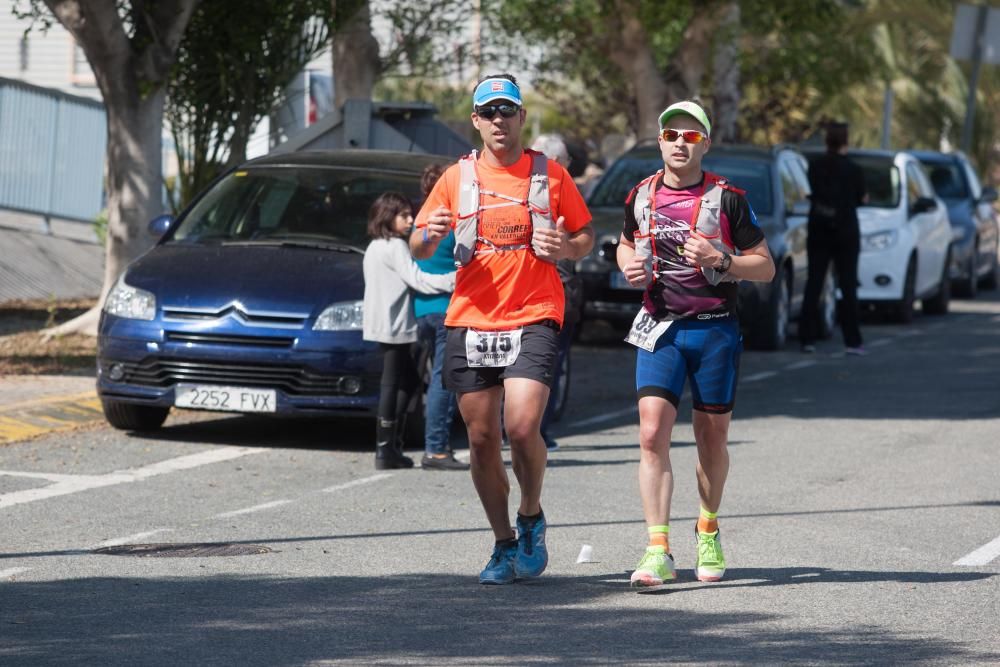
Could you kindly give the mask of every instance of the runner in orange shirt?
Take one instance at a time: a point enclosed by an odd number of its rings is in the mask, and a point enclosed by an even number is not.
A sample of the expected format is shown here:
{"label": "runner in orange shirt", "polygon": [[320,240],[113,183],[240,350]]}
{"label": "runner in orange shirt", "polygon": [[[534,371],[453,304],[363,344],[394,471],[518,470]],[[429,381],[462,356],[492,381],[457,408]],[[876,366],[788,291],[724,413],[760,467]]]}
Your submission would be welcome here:
{"label": "runner in orange shirt", "polygon": [[[492,555],[480,578],[480,584],[505,584],[540,575],[547,565],[546,524],[540,503],[547,453],[540,431],[558,351],[558,333],[563,320],[564,294],[555,263],[562,259],[579,259],[594,246],[589,212],[570,175],[557,163],[522,147],[521,133],[526,116],[517,82],[510,74],[487,76],[474,88],[472,122],[481,135],[484,148],[449,168],[437,183],[418,214],[409,247],[416,258],[429,257],[452,227],[456,235],[456,287],[445,318],[448,334],[443,372],[445,387],[457,393],[459,408],[468,430],[473,481],[496,539]],[[510,486],[501,453],[500,412],[502,403],[514,471],[521,493],[515,538],[509,518],[508,501]]]}

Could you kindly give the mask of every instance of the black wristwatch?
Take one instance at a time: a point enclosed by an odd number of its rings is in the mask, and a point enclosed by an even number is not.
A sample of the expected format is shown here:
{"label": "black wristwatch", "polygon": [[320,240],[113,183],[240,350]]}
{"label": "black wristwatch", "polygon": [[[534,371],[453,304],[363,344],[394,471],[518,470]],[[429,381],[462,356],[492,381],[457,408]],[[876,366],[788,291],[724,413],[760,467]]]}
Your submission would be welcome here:
{"label": "black wristwatch", "polygon": [[722,259],[720,265],[716,270],[718,273],[723,274],[727,273],[730,268],[732,259],[730,254],[729,254],[724,251],[722,253]]}

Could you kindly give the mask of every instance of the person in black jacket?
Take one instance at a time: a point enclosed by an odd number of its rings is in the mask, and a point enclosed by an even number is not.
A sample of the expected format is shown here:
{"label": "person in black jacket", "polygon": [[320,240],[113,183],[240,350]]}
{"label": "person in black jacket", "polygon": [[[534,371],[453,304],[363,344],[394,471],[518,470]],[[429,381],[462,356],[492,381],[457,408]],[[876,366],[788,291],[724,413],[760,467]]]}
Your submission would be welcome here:
{"label": "person in black jacket", "polygon": [[827,128],[825,140],[827,152],[809,165],[809,180],[812,191],[810,212],[808,220],[808,277],[804,298],[800,327],[800,339],[803,352],[814,352],[819,330],[819,299],[829,264],[833,260],[841,294],[839,318],[847,354],[865,355],[859,324],[859,311],[857,295],[858,256],[860,249],[860,235],[857,208],[867,201],[863,170],[847,157],[848,129],[845,123],[831,123]]}

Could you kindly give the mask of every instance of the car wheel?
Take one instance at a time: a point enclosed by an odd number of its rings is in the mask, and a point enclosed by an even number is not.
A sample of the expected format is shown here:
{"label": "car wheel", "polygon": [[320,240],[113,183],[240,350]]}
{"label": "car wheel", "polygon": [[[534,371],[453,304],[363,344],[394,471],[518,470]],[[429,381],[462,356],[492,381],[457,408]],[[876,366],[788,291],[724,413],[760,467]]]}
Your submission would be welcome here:
{"label": "car wheel", "polygon": [[169,412],[169,407],[140,405],[107,399],[102,399],[102,407],[107,422],[116,429],[128,431],[150,431],[158,429],[164,422]]}
{"label": "car wheel", "polygon": [[775,282],[771,284],[769,296],[763,311],[755,324],[755,332],[753,336],[756,348],[764,350],[774,350],[781,349],[787,341],[789,324],[791,289],[791,280],[787,270],[782,269]]}
{"label": "car wheel", "polygon": [[998,272],[1000,272],[1000,267],[998,267],[998,260],[995,252],[993,253],[991,267],[987,274],[981,279],[980,284],[981,287],[986,290],[995,290],[998,285]]}
{"label": "car wheel", "polygon": [[837,318],[836,283],[834,274],[832,270],[827,272],[821,291],[818,311],[820,316],[818,335],[820,339],[828,339],[834,334]]}
{"label": "car wheel", "polygon": [[550,419],[551,422],[556,422],[561,419],[565,411],[568,400],[571,371],[571,351],[567,349],[566,353],[561,358],[558,381],[551,390],[557,392],[555,401]]}
{"label": "car wheel", "polygon": [[932,298],[922,300],[923,313],[933,315],[946,315],[949,309],[950,297],[950,280],[948,275],[950,263],[950,250],[946,255],[944,265],[938,290]]}
{"label": "car wheel", "polygon": [[915,261],[911,258],[908,264],[904,282],[904,286],[902,298],[893,306],[891,315],[893,320],[898,323],[907,324],[913,321],[914,314],[916,267]]}
{"label": "car wheel", "polygon": [[976,263],[979,251],[975,246],[968,261],[965,271],[966,275],[955,281],[954,286],[956,295],[968,298],[975,298],[978,289],[978,280]]}

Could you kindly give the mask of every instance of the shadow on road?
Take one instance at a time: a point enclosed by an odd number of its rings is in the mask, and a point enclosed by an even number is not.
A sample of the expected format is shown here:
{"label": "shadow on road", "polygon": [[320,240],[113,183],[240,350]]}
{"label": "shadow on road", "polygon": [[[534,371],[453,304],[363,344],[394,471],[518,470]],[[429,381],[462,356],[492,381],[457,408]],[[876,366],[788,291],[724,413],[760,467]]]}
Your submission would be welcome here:
{"label": "shadow on road", "polygon": [[[314,535],[280,537],[226,542],[230,544],[292,544],[330,541],[384,539],[406,539],[432,536],[482,533],[484,528],[478,526],[461,528],[439,528],[412,530]],[[780,512],[739,513],[727,514],[728,519],[748,519],[845,514],[856,513],[870,515],[875,513],[949,508],[1000,507],[1000,500],[978,500],[966,502],[943,503],[891,506],[877,506]],[[643,525],[645,520],[636,518],[575,522],[552,522],[548,524],[549,529],[586,528],[616,526]],[[61,550],[26,552],[0,552],[0,560],[65,556],[86,556],[91,554],[90,550],[65,549]],[[673,522],[695,521],[698,516],[675,516]],[[727,580],[732,578],[727,573]]]}
{"label": "shadow on road", "polygon": [[[911,634],[897,634],[867,622],[846,622],[838,627],[789,630],[791,616],[719,610],[713,613],[680,611],[670,604],[671,596],[637,596],[607,577],[544,577],[534,582],[501,587],[480,587],[473,578],[439,574],[382,577],[255,578],[232,576],[177,578],[96,578],[24,583],[4,588],[0,650],[5,665],[124,664],[302,665],[322,661],[373,664],[424,664],[446,662],[465,664],[582,664],[683,662],[780,664],[784,663],[867,664],[913,662],[988,662],[1000,659],[1000,655],[973,651],[955,642]],[[928,584],[981,579],[991,575],[905,572],[831,572],[818,567],[780,570],[737,570],[732,585],[781,585],[883,581]],[[671,595],[694,594],[692,589],[676,588]],[[649,633],[659,625],[665,631]]]}

